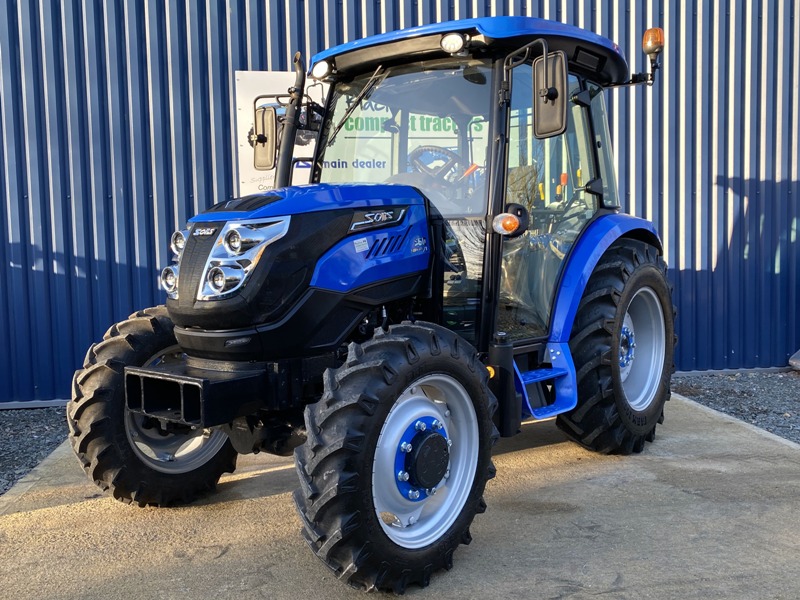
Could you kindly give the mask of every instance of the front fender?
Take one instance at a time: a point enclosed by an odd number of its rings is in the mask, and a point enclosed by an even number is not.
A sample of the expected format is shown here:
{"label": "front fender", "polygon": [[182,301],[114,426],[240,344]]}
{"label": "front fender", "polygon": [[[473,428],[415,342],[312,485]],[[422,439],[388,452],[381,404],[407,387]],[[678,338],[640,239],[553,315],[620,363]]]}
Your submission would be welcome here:
{"label": "front fender", "polygon": [[651,222],[629,215],[616,213],[600,216],[590,223],[578,238],[567,259],[557,292],[551,322],[550,343],[568,343],[580,301],[590,277],[603,254],[616,240],[626,237],[640,239],[654,245],[661,250],[662,246],[656,230]]}

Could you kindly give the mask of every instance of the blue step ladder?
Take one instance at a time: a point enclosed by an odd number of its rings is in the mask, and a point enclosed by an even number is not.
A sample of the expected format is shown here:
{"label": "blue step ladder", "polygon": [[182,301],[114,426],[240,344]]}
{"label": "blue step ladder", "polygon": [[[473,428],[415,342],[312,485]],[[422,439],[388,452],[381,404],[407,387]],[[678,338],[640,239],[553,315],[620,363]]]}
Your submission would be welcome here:
{"label": "blue step ladder", "polygon": [[[546,349],[551,367],[535,369],[530,371],[520,372],[516,364],[514,364],[515,384],[516,391],[522,395],[523,401],[523,413],[528,412],[534,419],[539,420],[551,418],[575,408],[577,404],[577,387],[576,374],[568,343],[548,343]],[[529,384],[538,383],[546,381],[552,382],[555,390],[555,401],[549,405],[535,408],[531,407],[526,387]]]}

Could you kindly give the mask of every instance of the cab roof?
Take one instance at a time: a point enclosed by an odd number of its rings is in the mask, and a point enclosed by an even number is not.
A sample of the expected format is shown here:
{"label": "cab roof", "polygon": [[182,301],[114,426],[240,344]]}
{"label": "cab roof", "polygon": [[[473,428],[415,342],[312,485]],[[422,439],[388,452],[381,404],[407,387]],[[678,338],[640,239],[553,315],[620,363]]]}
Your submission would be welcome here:
{"label": "cab roof", "polygon": [[458,32],[470,35],[473,40],[473,47],[480,47],[490,52],[496,50],[511,51],[539,37],[546,38],[550,50],[564,50],[569,60],[571,70],[580,72],[603,85],[622,83],[629,79],[628,65],[623,52],[617,44],[602,36],[568,24],[533,17],[512,16],[508,17],[489,17],[450,21],[420,26],[371,36],[330,48],[313,56],[309,66],[310,70],[318,62],[332,59],[339,74],[358,73],[382,63],[409,59],[419,55],[446,54],[438,47],[441,36],[447,33]]}

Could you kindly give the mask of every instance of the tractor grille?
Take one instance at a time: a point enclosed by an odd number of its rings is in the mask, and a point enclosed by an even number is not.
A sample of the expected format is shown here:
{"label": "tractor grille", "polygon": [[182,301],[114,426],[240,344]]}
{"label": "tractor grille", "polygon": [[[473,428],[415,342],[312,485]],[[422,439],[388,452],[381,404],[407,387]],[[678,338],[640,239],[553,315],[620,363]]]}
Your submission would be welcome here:
{"label": "tractor grille", "polygon": [[215,231],[212,235],[198,236],[192,235],[193,227],[186,241],[186,245],[182,253],[180,264],[179,293],[178,303],[181,308],[191,308],[194,304],[195,300],[206,262],[216,241],[223,224],[214,225]]}

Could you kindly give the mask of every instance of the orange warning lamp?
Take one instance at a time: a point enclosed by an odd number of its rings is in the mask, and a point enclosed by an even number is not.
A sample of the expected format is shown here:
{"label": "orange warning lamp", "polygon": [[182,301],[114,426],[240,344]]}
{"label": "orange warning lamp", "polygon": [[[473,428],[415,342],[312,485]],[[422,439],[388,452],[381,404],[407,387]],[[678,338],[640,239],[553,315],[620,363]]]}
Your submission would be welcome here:
{"label": "orange warning lamp", "polygon": [[662,51],[664,46],[664,32],[662,28],[658,27],[654,27],[645,31],[642,43],[643,52],[654,62]]}
{"label": "orange warning lamp", "polygon": [[510,235],[516,233],[520,226],[520,220],[516,215],[509,213],[500,213],[493,220],[493,227],[494,231],[502,235]]}
{"label": "orange warning lamp", "polygon": [[659,27],[647,29],[643,37],[642,46],[644,53],[650,58],[650,73],[645,82],[649,85],[653,85],[655,78],[655,71],[659,68],[658,59],[659,54],[663,51],[664,43],[664,31]]}

